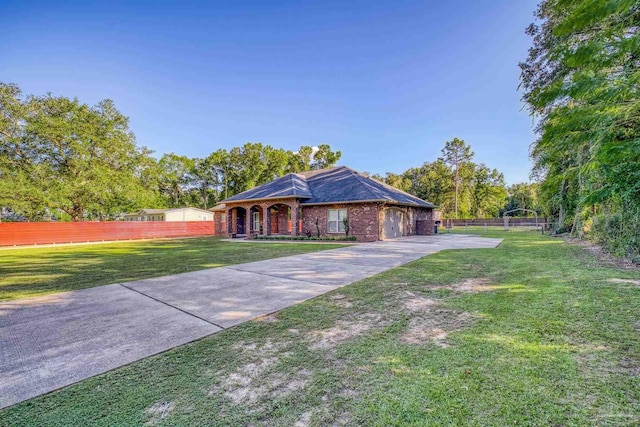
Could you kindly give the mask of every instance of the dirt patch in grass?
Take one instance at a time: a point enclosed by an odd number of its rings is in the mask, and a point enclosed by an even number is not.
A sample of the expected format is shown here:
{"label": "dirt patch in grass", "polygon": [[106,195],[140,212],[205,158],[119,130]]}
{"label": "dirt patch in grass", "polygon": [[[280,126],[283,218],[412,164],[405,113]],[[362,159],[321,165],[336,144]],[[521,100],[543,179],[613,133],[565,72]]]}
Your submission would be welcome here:
{"label": "dirt patch in grass", "polygon": [[623,284],[630,284],[636,286],[640,286],[640,280],[628,279],[613,278],[608,280],[608,281],[612,283]]}
{"label": "dirt patch in grass", "polygon": [[[410,291],[403,294],[408,298],[404,301],[403,308],[411,315],[407,329],[399,337],[401,342],[419,345],[427,343],[432,343],[442,347],[448,347],[447,338],[449,333],[468,327],[475,323],[476,317],[466,312],[462,312],[450,309],[443,306],[441,301],[416,295]],[[468,279],[464,285],[464,289],[472,289],[472,287],[482,285],[470,283]]]}
{"label": "dirt patch in grass", "polygon": [[287,375],[280,373],[274,375],[268,378],[269,387],[271,391],[270,394],[273,397],[282,397],[290,395],[292,393],[303,389],[308,383],[313,374],[309,369],[302,369],[291,375]]}
{"label": "dirt patch in grass", "polygon": [[476,293],[480,292],[491,291],[495,289],[490,286],[491,282],[489,278],[483,277],[485,278],[467,278],[460,282],[455,283],[451,285],[444,286],[441,288],[451,290],[456,292],[471,293]]}
{"label": "dirt patch in grass", "polygon": [[277,313],[272,313],[267,315],[261,316],[255,319],[256,321],[268,323],[274,323],[278,321],[278,317]]}
{"label": "dirt patch in grass", "polygon": [[341,412],[334,415],[330,406],[324,404],[312,410],[310,410],[303,413],[294,424],[294,427],[306,427],[312,425],[313,416],[316,415],[316,419],[313,425],[342,426],[347,425],[350,418],[346,412]]}
{"label": "dirt patch in grass", "polygon": [[476,317],[466,312],[459,312],[441,307],[432,309],[425,315],[413,317],[409,320],[409,324],[405,332],[401,334],[399,338],[401,342],[418,345],[429,343],[445,348],[451,346],[447,341],[448,334],[471,326],[477,321]]}
{"label": "dirt patch in grass", "polygon": [[420,296],[406,290],[405,294],[408,298],[404,301],[403,306],[404,310],[411,313],[420,312],[430,310],[433,305],[438,304],[437,300]]}
{"label": "dirt patch in grass", "polygon": [[343,294],[336,294],[331,296],[330,295],[330,299],[338,306],[342,308],[350,308],[353,306],[353,302],[351,302],[347,296]]}
{"label": "dirt patch in grass", "polygon": [[312,376],[313,372],[307,369],[303,369],[291,374],[287,374],[280,372],[269,372],[269,368],[275,365],[275,361],[271,359],[258,364],[252,364],[246,365],[238,371],[231,374],[224,378],[221,384],[225,396],[231,400],[234,404],[254,404],[263,399],[281,398],[304,389]]}
{"label": "dirt patch in grass", "polygon": [[290,354],[286,349],[290,344],[289,342],[275,342],[271,340],[267,340],[260,345],[256,343],[249,343],[242,341],[232,347],[242,355],[249,356],[251,361],[240,366],[233,372],[221,378],[220,382],[209,391],[210,394],[222,393],[235,404],[246,403],[254,403],[272,392],[277,391],[277,395],[284,395],[305,386],[308,379],[311,375],[310,371],[302,370],[294,377],[289,378],[280,373],[270,372],[282,359]]}
{"label": "dirt patch in grass", "polygon": [[155,403],[150,407],[145,410],[152,418],[144,424],[152,426],[156,425],[166,417],[175,407],[174,402],[161,401]]}
{"label": "dirt patch in grass", "polygon": [[312,414],[312,411],[306,411],[301,415],[299,419],[295,422],[294,427],[305,427],[310,425],[311,418]]}
{"label": "dirt patch in grass", "polygon": [[600,264],[606,266],[619,268],[627,270],[636,270],[640,269],[640,265],[633,263],[630,259],[614,257],[602,247],[590,241],[573,238],[569,237],[565,237],[565,241],[583,247],[593,255],[594,255]]}
{"label": "dirt patch in grass", "polygon": [[236,371],[223,378],[221,382],[221,386],[224,391],[224,395],[228,398],[235,404],[239,404],[243,402],[252,403],[256,401],[266,393],[266,387],[257,380],[259,375],[272,366],[278,361],[278,357],[262,358],[258,363],[249,363],[241,367]]}
{"label": "dirt patch in grass", "polygon": [[604,378],[608,378],[612,375],[630,376],[635,377],[640,377],[640,361],[629,357],[623,357],[617,360],[613,357],[609,348],[605,347],[600,347],[586,352],[582,352],[574,358],[582,375],[586,377]]}
{"label": "dirt patch in grass", "polygon": [[380,314],[369,313],[358,316],[358,320],[341,320],[337,321],[335,326],[327,329],[313,331],[306,337],[310,342],[310,349],[331,349],[342,343],[349,341],[363,334],[372,329],[382,327],[388,324]]}

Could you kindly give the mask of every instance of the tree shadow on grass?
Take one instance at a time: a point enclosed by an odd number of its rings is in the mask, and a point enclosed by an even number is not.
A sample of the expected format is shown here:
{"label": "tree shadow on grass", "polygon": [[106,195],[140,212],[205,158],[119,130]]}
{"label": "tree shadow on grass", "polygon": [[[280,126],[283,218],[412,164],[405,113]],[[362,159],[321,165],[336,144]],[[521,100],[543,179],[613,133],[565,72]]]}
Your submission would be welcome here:
{"label": "tree shadow on grass", "polygon": [[221,241],[215,238],[197,238],[193,239],[167,240],[91,245],[38,248],[8,250],[0,254],[0,301],[130,281],[249,262],[333,248],[329,245],[316,246],[312,245],[278,244],[269,245],[244,243],[238,244]]}

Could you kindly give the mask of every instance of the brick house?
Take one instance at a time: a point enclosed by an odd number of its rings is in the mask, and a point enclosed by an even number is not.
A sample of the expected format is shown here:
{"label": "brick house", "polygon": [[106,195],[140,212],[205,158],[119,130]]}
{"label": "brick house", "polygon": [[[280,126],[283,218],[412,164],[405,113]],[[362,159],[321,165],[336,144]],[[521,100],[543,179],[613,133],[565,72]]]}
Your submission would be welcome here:
{"label": "brick house", "polygon": [[285,175],[273,181],[228,198],[210,210],[214,213],[216,235],[251,238],[256,235],[276,235],[345,236],[344,220],[348,221],[350,235],[355,236],[358,241],[373,241],[402,236],[432,234],[434,227],[434,205],[362,174],[344,166]]}

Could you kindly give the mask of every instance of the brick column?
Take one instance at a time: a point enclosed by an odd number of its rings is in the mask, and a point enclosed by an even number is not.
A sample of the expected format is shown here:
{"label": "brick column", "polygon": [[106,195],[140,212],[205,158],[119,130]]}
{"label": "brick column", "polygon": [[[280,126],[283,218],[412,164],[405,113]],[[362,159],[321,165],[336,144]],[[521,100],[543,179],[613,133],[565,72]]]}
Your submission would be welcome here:
{"label": "brick column", "polygon": [[290,204],[291,212],[291,236],[297,236],[298,234],[298,204],[296,203],[291,205]]}
{"label": "brick column", "polygon": [[231,224],[230,231],[233,235],[237,233],[237,209],[229,209],[228,212],[227,221],[230,221]]}
{"label": "brick column", "polygon": [[267,206],[263,206],[263,218],[262,216],[263,231],[264,235],[269,235],[271,234],[270,229],[270,210]]}
{"label": "brick column", "polygon": [[250,207],[245,207],[245,234],[250,237],[251,231],[251,215],[252,215]]}

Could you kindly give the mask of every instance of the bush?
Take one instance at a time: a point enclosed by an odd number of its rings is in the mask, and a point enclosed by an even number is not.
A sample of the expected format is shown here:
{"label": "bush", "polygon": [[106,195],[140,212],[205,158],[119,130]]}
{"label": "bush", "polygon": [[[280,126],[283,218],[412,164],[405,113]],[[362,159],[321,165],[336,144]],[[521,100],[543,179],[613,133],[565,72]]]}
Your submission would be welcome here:
{"label": "bush", "polygon": [[318,237],[312,236],[268,236],[260,235],[254,237],[254,240],[287,241],[355,241],[357,240],[355,236],[322,236]]}
{"label": "bush", "polygon": [[610,215],[600,214],[594,217],[593,224],[589,238],[604,247],[607,251],[616,256],[629,258],[636,263],[640,260],[640,219],[637,213],[629,211],[611,213]]}

